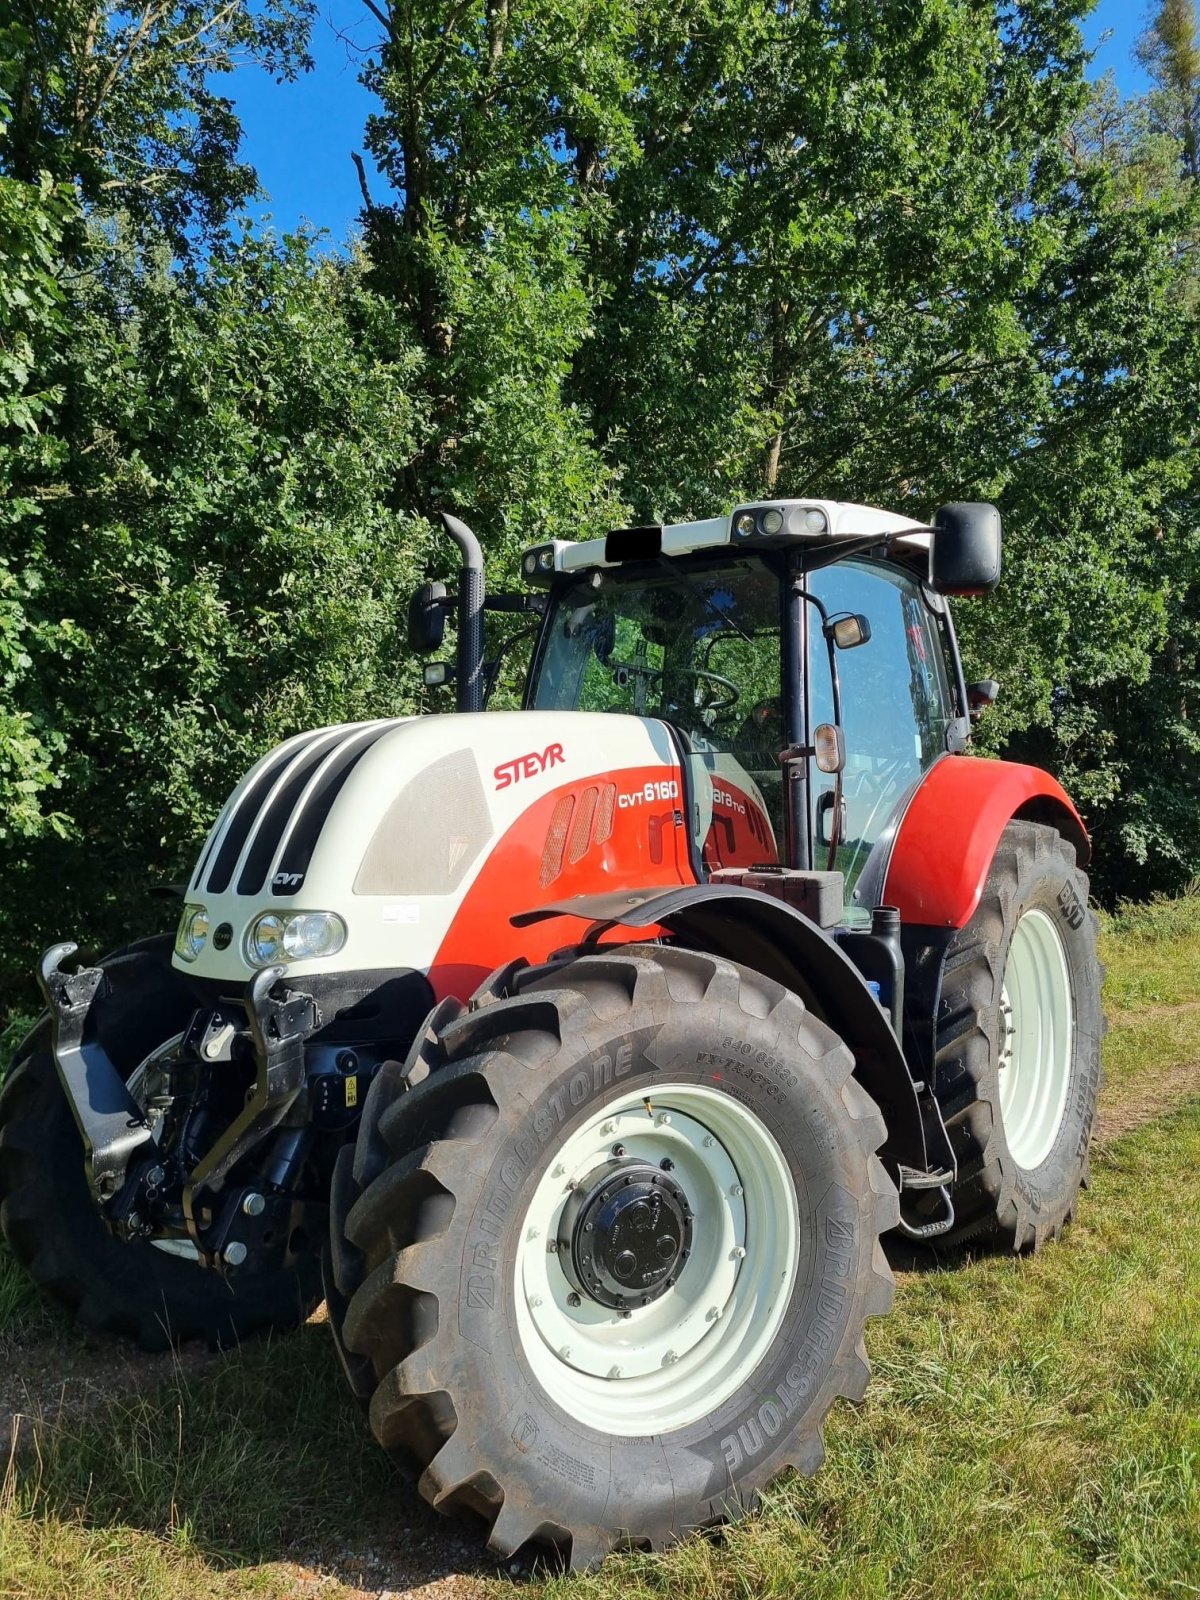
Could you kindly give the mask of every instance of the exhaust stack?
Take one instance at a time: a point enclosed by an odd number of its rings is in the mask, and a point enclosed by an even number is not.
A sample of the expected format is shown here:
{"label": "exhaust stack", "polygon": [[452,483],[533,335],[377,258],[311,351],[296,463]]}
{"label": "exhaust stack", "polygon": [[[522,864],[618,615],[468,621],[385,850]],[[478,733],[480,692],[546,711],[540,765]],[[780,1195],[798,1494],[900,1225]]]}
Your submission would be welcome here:
{"label": "exhaust stack", "polygon": [[483,671],[484,637],[483,629],[484,583],[483,555],[478,539],[465,523],[447,512],[441,512],[440,517],[446,532],[457,545],[462,555],[462,570],[460,587],[456,674],[456,702],[458,711],[475,712],[483,710]]}

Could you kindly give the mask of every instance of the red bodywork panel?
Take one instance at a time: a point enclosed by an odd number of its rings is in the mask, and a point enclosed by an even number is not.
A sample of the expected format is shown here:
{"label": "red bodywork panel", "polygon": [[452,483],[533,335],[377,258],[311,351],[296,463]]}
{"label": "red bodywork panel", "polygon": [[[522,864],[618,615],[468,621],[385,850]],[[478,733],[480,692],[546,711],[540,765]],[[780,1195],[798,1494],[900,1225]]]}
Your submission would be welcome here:
{"label": "red bodywork panel", "polygon": [[[679,769],[661,765],[616,770],[586,776],[541,795],[492,845],[487,860],[459,906],[428,973],[437,1000],[450,995],[466,998],[498,967],[519,954],[536,964],[584,931],[555,919],[516,932],[509,919],[517,912],[577,896],[631,887],[663,889],[695,884]],[[656,929],[617,928],[606,936],[606,942],[630,942],[656,937]]]}
{"label": "red bodywork panel", "polygon": [[885,882],[883,902],[898,907],[904,923],[953,927],[964,927],[978,906],[991,863],[1005,826],[1016,817],[1053,824],[1074,845],[1081,864],[1089,858],[1090,848],[1085,827],[1067,794],[1050,774],[1031,766],[964,756],[947,756],[931,767],[914,795],[900,823]]}

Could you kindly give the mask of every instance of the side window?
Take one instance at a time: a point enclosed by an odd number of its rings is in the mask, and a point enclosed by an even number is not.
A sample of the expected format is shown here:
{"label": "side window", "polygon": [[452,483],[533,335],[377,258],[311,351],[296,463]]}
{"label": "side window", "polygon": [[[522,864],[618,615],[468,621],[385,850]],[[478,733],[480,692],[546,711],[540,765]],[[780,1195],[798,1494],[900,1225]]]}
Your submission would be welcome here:
{"label": "side window", "polygon": [[[811,575],[810,589],[832,614],[851,611],[867,616],[872,637],[860,647],[838,653],[847,759],[842,785],[844,806],[837,863],[845,875],[848,899],[871,849],[909,786],[946,750],[946,736],[953,710],[938,622],[925,603],[918,585],[892,567],[857,561],[839,563]],[[825,642],[815,626],[811,630],[808,670],[810,719],[813,725],[832,720],[831,683]],[[818,840],[830,838],[835,779],[814,772],[815,835]]]}

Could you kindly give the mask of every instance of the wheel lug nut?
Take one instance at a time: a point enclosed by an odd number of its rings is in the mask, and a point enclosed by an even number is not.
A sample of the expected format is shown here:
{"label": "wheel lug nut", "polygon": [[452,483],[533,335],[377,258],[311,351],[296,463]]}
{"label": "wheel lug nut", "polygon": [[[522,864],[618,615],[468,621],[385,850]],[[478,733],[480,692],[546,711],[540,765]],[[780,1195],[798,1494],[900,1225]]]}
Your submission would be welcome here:
{"label": "wheel lug nut", "polygon": [[661,1171],[668,1172],[674,1170],[675,1163],[670,1157],[664,1157],[659,1163]]}
{"label": "wheel lug nut", "polygon": [[536,1240],[540,1235],[540,1231],[537,1227],[531,1226],[527,1232],[527,1239],[531,1241]]}
{"label": "wheel lug nut", "polygon": [[746,1250],[744,1246],[739,1245],[734,1247],[731,1253],[732,1257],[739,1260],[744,1259],[746,1255]]}
{"label": "wheel lug nut", "polygon": [[626,1155],[626,1148],[622,1143],[617,1143],[612,1148],[612,1156],[619,1159]]}
{"label": "wheel lug nut", "polygon": [[716,1142],[714,1137],[710,1134],[704,1136],[702,1143],[706,1148],[710,1148],[714,1147]]}
{"label": "wheel lug nut", "polygon": [[615,1365],[609,1369],[607,1376],[610,1379],[619,1379],[622,1375],[622,1369],[619,1365]]}
{"label": "wheel lug nut", "polygon": [[664,1126],[670,1125],[672,1119],[669,1113],[659,1113],[656,1120],[659,1126]]}
{"label": "wheel lug nut", "polygon": [[616,1130],[616,1123],[610,1120],[603,1123],[600,1130],[601,1134],[607,1136],[613,1134]]}
{"label": "wheel lug nut", "polygon": [[528,1303],[532,1309],[538,1309],[543,1303],[542,1297],[540,1295],[534,1294],[529,1299]]}
{"label": "wheel lug nut", "polygon": [[568,1344],[561,1347],[559,1352],[561,1357],[565,1360],[569,1358],[571,1353],[571,1348]]}
{"label": "wheel lug nut", "polygon": [[740,1183],[736,1183],[731,1186],[730,1192],[733,1197],[741,1197],[744,1192],[743,1187]]}
{"label": "wheel lug nut", "polygon": [[566,1175],[566,1168],[561,1162],[556,1164],[552,1170],[551,1176],[558,1178]]}
{"label": "wheel lug nut", "polygon": [[559,1249],[559,1244],[557,1239],[548,1239],[546,1247],[548,1253],[558,1253]]}
{"label": "wheel lug nut", "polygon": [[722,1314],[720,1307],[714,1306],[710,1307],[706,1315],[708,1321],[713,1322],[720,1319]]}
{"label": "wheel lug nut", "polygon": [[581,1305],[581,1297],[577,1292],[571,1291],[567,1297],[567,1305],[575,1309]]}
{"label": "wheel lug nut", "polygon": [[662,1359],[662,1365],[667,1366],[672,1365],[676,1363],[678,1359],[677,1353],[673,1350],[668,1350],[664,1355]]}

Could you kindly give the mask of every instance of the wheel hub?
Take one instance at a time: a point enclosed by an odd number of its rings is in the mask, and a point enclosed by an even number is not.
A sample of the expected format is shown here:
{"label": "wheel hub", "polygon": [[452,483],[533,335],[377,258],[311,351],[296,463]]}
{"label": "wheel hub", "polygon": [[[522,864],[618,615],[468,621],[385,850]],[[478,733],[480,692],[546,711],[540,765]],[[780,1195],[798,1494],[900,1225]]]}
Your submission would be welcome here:
{"label": "wheel hub", "polygon": [[684,1189],[667,1172],[644,1161],[612,1159],[592,1169],[574,1189],[562,1211],[558,1231],[559,1256],[566,1273],[578,1292],[612,1309],[649,1305],[673,1285],[678,1271],[690,1254],[693,1220]]}

